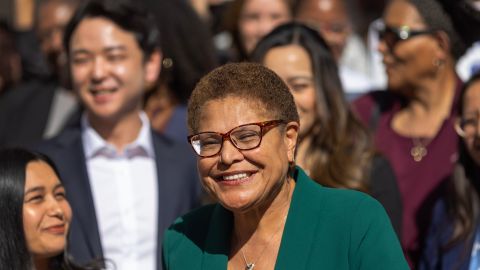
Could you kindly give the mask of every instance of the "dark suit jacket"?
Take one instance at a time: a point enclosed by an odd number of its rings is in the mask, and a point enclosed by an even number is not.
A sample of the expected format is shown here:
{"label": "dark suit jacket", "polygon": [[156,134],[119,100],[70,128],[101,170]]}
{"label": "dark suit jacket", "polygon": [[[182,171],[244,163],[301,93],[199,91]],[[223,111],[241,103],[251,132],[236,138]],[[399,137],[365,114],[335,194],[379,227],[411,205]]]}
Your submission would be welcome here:
{"label": "dark suit jacket", "polygon": [[472,249],[474,239],[465,240],[456,244],[447,250],[442,249],[449,241],[453,233],[452,217],[447,212],[446,202],[444,199],[440,199],[436,202],[433,214],[432,223],[429,229],[422,255],[418,267],[419,270],[448,270],[452,269],[459,270],[469,270],[470,256]]}
{"label": "dark suit jacket", "polygon": [[[48,124],[51,119],[51,110],[53,106],[53,101],[55,96],[59,90],[59,86],[55,81],[49,80],[31,80],[33,81],[24,82],[12,89],[4,95],[0,97],[0,147],[10,146],[31,147],[41,141],[43,137]],[[68,117],[69,119],[62,127],[71,126],[78,121],[81,114],[80,109]]]}
{"label": "dark suit jacket", "polygon": [[6,93],[0,100],[0,146],[31,146],[32,143],[38,143],[42,138],[48,119],[50,109],[57,85],[51,81],[41,81],[33,81],[21,83],[20,85]]}
{"label": "dark suit jacket", "polygon": [[[81,131],[80,127],[66,129],[58,136],[39,145],[37,149],[51,158],[58,168],[59,173],[66,190],[68,199],[73,211],[73,218],[70,229],[68,249],[78,263],[88,263],[94,258],[103,257],[102,248],[91,189],[89,181],[81,136]],[[157,269],[161,269],[161,250],[160,245],[162,241],[163,231],[180,215],[198,205],[200,196],[200,188],[194,155],[187,145],[176,143],[152,131],[152,138],[154,146],[156,160],[158,181],[158,238]]]}
{"label": "dark suit jacket", "polygon": [[[311,180],[300,168],[296,170],[296,184],[282,238],[275,269],[316,270],[351,270],[355,269],[370,270],[407,270],[408,266],[404,257],[398,240],[383,207],[376,201],[367,195],[356,191],[325,188]],[[196,269],[213,270],[226,270],[229,255],[233,221],[232,213],[219,205],[215,204],[198,209],[178,219],[165,234],[163,246],[164,252],[164,270],[192,270]]]}

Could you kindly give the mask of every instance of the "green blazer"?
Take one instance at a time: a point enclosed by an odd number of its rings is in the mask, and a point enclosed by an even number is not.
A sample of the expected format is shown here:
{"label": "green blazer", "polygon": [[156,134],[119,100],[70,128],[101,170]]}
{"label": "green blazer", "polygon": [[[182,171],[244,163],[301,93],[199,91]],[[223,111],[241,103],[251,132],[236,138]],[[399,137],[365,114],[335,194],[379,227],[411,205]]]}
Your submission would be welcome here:
{"label": "green blazer", "polygon": [[[275,267],[276,270],[286,269],[293,270],[340,270],[345,269],[384,270],[409,269],[396,236],[383,207],[375,200],[369,196],[359,192],[349,190],[325,188],[310,179],[298,166],[294,175],[296,184],[285,226]],[[227,270],[233,222],[233,214],[217,203],[197,209],[180,218],[165,232],[163,244],[163,260],[164,270],[192,270],[196,269],[213,270]]]}

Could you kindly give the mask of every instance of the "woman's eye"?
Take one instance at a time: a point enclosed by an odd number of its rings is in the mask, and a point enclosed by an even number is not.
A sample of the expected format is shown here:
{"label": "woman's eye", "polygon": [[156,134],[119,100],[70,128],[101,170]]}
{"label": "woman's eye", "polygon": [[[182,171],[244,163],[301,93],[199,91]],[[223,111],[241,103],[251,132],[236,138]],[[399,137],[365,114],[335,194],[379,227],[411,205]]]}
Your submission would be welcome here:
{"label": "woman's eye", "polygon": [[292,91],[296,92],[300,92],[311,87],[312,87],[312,82],[311,82],[307,80],[297,80],[289,82],[289,86]]}
{"label": "woman's eye", "polygon": [[259,135],[255,132],[244,132],[246,133],[236,134],[235,136],[238,141],[248,141],[256,139],[258,136]]}
{"label": "woman's eye", "polygon": [[201,146],[204,148],[217,146],[219,143],[219,141],[215,139],[205,139],[207,140],[202,140],[201,142]]}
{"label": "woman's eye", "polygon": [[39,202],[43,201],[43,195],[36,195],[29,197],[27,200],[27,202],[35,203],[39,203]]}
{"label": "woman's eye", "polygon": [[470,118],[468,119],[466,119],[462,120],[462,125],[465,126],[475,126],[476,124],[476,119]]}
{"label": "woman's eye", "polygon": [[62,199],[66,197],[66,196],[65,192],[59,192],[55,194],[55,197],[58,198],[62,198]]}
{"label": "woman's eye", "polygon": [[300,91],[308,87],[308,85],[306,84],[296,84],[291,87],[296,91]]}

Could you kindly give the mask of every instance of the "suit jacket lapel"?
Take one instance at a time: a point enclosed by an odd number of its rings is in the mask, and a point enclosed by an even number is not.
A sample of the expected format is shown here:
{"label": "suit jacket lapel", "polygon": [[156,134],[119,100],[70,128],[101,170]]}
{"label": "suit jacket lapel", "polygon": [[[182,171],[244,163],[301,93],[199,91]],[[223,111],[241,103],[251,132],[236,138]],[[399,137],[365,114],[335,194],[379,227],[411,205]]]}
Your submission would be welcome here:
{"label": "suit jacket lapel", "polygon": [[168,186],[168,180],[172,177],[168,174],[172,172],[173,168],[168,168],[171,164],[169,155],[175,154],[176,153],[171,153],[168,140],[160,136],[152,129],[151,132],[151,136],[155,154],[156,169],[157,177],[157,194],[158,199],[157,222],[157,269],[162,270],[162,250],[163,228],[168,228],[171,222],[168,217],[168,212],[173,209],[165,209],[165,206],[172,205],[169,201],[172,197],[170,196],[178,196],[178,194],[169,194],[170,189]]}
{"label": "suit jacket lapel", "polygon": [[102,248],[94,204],[88,174],[82,141],[80,131],[71,137],[65,139],[60,142],[63,146],[60,156],[62,164],[61,168],[64,168],[63,178],[69,180],[65,181],[66,190],[70,190],[67,194],[74,213],[74,221],[78,222],[81,233],[85,238],[91,254],[100,254],[103,258],[103,253]]}
{"label": "suit jacket lapel", "polygon": [[[284,230],[275,268],[276,269],[306,269],[310,258],[310,251],[314,241],[305,241],[305,239],[314,239],[317,226],[319,222],[318,214],[322,205],[321,201],[319,202],[318,194],[313,194],[312,190],[316,189],[312,186],[316,184],[301,170],[297,168],[296,172],[296,184],[286,223]],[[298,237],[298,232],[302,232],[302,237]]]}

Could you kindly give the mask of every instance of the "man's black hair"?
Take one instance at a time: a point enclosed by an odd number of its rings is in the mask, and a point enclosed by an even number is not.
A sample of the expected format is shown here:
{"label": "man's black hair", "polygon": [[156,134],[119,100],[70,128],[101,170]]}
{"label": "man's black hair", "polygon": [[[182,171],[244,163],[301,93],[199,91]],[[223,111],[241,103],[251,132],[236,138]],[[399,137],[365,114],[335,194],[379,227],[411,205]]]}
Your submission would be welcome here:
{"label": "man's black hair", "polygon": [[79,6],[65,30],[63,43],[66,52],[70,54],[70,43],[73,33],[81,22],[86,18],[99,17],[105,18],[112,21],[122,29],[133,33],[138,44],[146,57],[150,56],[154,51],[160,47],[160,34],[153,16],[141,3],[141,1],[125,0],[87,0]]}

